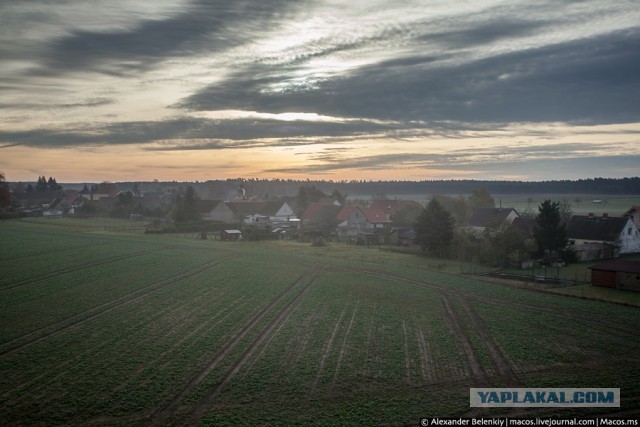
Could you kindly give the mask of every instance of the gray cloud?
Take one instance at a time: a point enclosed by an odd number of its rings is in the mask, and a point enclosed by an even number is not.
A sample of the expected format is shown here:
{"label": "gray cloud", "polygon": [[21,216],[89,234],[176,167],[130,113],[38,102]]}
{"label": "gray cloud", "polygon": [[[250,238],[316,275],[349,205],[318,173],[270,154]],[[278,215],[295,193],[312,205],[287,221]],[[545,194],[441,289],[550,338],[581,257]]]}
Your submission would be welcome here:
{"label": "gray cloud", "polygon": [[286,83],[286,75],[277,74],[264,67],[255,67],[239,72],[230,80],[210,87],[184,100],[180,107],[208,110],[226,107],[271,112],[302,111],[338,116],[404,120],[450,120],[466,122],[530,122],[561,121],[585,123],[616,123],[636,121],[640,116],[640,55],[637,48],[640,44],[640,31],[621,31],[612,34],[504,54],[461,64],[433,67],[434,56],[421,57],[417,55],[406,60],[394,60],[363,67],[346,76],[315,83],[317,87],[277,92],[266,90],[277,83]]}
{"label": "gray cloud", "polygon": [[[59,148],[85,145],[166,143],[162,149],[173,150],[237,148],[245,148],[258,145],[300,145],[316,143],[319,141],[307,141],[301,138],[322,137],[323,142],[332,137],[355,137],[359,135],[368,135],[372,132],[379,132],[392,137],[398,125],[377,124],[364,120],[340,122],[286,121],[262,119],[217,120],[196,118],[180,118],[171,120],[124,122],[105,124],[90,124],[83,127],[79,126],[72,130],[49,128],[10,132],[0,131],[0,144],[7,146],[22,146]],[[300,138],[293,143],[294,136]],[[275,139],[266,143],[265,139]]]}
{"label": "gray cloud", "polygon": [[186,6],[183,12],[165,19],[153,19],[143,20],[131,29],[103,31],[74,30],[70,35],[51,41],[41,59],[40,66],[31,70],[33,75],[55,75],[63,72],[88,70],[117,76],[122,75],[131,76],[141,71],[147,70],[159,61],[174,57],[186,58],[203,53],[213,53],[246,43],[256,37],[259,32],[279,25],[279,16],[303,5],[301,1],[294,5],[284,0],[272,0],[256,2],[245,0],[230,2],[223,0],[195,0]]}

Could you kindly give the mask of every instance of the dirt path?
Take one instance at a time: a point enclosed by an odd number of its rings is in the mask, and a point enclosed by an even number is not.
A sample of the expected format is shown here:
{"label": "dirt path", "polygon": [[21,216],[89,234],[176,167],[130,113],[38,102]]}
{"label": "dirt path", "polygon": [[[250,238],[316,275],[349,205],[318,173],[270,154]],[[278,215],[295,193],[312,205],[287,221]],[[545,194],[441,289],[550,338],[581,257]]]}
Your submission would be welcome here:
{"label": "dirt path", "polygon": [[78,314],[69,317],[22,335],[4,343],[1,345],[9,347],[0,351],[0,358],[6,357],[31,346],[62,333],[67,332],[81,326],[89,321],[122,307],[128,305],[157,292],[168,286],[211,269],[233,258],[237,258],[237,255],[231,255],[210,262],[190,270],[182,272],[139,289],[131,293]]}

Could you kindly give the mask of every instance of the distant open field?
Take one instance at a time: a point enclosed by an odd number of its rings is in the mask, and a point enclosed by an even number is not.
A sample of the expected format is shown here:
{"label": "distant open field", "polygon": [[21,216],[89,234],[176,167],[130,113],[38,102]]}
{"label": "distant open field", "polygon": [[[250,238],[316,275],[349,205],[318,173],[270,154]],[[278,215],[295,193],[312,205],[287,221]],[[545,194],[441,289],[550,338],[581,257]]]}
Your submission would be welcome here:
{"label": "distant open field", "polygon": [[[494,284],[458,275],[437,260],[370,249],[331,245],[325,248],[282,242],[224,242],[173,236],[113,232],[109,221],[50,220],[0,221],[0,424],[131,425],[351,424],[416,425],[421,416],[539,416],[640,415],[640,308],[582,299]],[[543,408],[489,410],[469,408],[469,387],[620,387],[622,408],[552,410]]]}
{"label": "distant open field", "polygon": [[574,214],[583,215],[590,213],[600,215],[607,213],[613,216],[620,216],[631,207],[640,205],[640,195],[636,196],[567,194],[568,195],[549,194],[551,195],[537,194],[524,196],[504,195],[493,195],[497,207],[501,201],[503,207],[514,207],[517,211],[521,213],[529,209],[536,215],[538,211],[538,207],[543,201],[548,200],[559,202],[565,200],[570,203],[571,208]]}

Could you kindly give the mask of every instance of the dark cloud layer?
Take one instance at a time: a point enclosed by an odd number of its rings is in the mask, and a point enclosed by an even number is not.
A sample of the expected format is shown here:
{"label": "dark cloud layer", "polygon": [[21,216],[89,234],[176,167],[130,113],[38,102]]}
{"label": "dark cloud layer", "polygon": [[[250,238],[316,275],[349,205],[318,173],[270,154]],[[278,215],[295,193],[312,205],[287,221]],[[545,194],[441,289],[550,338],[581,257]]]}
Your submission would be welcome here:
{"label": "dark cloud layer", "polygon": [[[25,146],[55,148],[65,148],[81,145],[96,145],[139,144],[163,142],[167,150],[184,149],[212,149],[246,147],[253,145],[264,145],[263,139],[276,139],[307,138],[315,136],[324,138],[335,137],[352,137],[379,132],[392,137],[395,130],[400,130],[397,125],[375,124],[362,120],[357,120],[339,123],[330,122],[290,121],[255,119],[216,120],[192,118],[182,118],[173,120],[124,122],[102,125],[90,125],[79,126],[72,131],[50,128],[33,129],[28,131],[4,132],[0,131],[0,144],[7,146]],[[300,141],[292,144],[308,144],[313,142]],[[269,145],[279,145],[277,141]],[[247,142],[255,139],[254,143]]]}
{"label": "dark cloud layer", "polygon": [[279,25],[278,16],[296,7],[302,6],[303,2],[297,2],[293,5],[285,0],[272,0],[257,2],[246,0],[240,0],[231,2],[223,0],[196,0],[187,5],[184,11],[176,16],[165,19],[148,19],[136,24],[133,29],[114,31],[76,31],[65,37],[55,40],[50,43],[40,66],[31,72],[36,75],[47,75],[70,71],[93,71],[107,74],[128,75],[149,69],[158,62],[168,58],[179,57],[184,58],[203,53],[213,53],[246,43],[259,28]]}
{"label": "dark cloud layer", "polygon": [[269,93],[268,88],[283,81],[287,77],[272,72],[266,67],[256,67],[239,72],[223,85],[214,85],[186,99],[180,106],[196,110],[210,110],[229,108],[274,112],[301,111],[340,116],[402,120],[445,120],[489,122],[533,122],[560,121],[586,123],[618,123],[636,121],[640,116],[640,50],[640,31],[622,31],[613,34],[490,57],[462,64],[434,66],[432,56],[389,61],[361,68],[344,77],[323,81],[314,88]]}

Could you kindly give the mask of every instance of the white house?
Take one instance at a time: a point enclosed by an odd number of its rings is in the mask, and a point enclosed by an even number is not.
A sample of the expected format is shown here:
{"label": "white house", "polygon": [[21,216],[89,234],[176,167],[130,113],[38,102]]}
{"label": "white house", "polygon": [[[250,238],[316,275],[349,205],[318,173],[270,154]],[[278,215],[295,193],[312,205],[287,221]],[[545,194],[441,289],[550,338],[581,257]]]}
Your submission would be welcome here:
{"label": "white house", "polygon": [[607,256],[615,256],[618,254],[623,254],[636,253],[640,252],[640,232],[630,217],[611,217],[606,214],[602,216],[597,216],[590,214],[586,216],[575,215],[571,217],[567,227],[567,235],[571,245],[579,252],[598,246],[607,246],[615,249],[615,253],[607,254]]}

